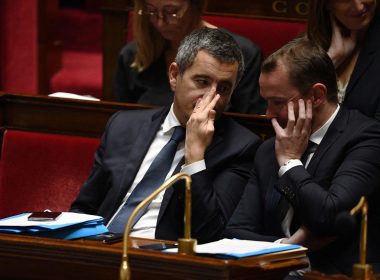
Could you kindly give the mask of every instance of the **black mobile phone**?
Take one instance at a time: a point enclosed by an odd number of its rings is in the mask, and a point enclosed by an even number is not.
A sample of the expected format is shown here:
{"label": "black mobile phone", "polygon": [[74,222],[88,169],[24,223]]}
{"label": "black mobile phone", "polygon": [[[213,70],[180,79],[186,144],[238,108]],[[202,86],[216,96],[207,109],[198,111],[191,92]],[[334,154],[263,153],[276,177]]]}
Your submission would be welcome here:
{"label": "black mobile phone", "polygon": [[84,238],[87,240],[100,241],[103,243],[110,244],[118,242],[123,240],[123,234],[119,233],[113,233],[109,232],[111,233],[100,234],[92,236],[91,236]]}
{"label": "black mobile phone", "polygon": [[42,212],[32,212],[28,217],[28,221],[53,221],[57,219],[61,214],[61,212],[44,212],[40,211]]}
{"label": "black mobile phone", "polygon": [[159,250],[159,251],[171,248],[175,248],[179,245],[175,244],[159,243],[155,243],[153,244],[141,245],[138,247],[142,249]]}

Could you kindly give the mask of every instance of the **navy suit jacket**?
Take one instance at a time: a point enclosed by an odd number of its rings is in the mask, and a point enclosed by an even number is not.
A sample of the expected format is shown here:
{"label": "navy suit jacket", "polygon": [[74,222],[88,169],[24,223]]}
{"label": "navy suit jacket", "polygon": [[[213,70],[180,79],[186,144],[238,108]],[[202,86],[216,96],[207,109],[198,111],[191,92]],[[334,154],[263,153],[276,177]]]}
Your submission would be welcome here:
{"label": "navy suit jacket", "polygon": [[371,117],[374,117],[378,120],[380,120],[380,16],[377,16],[369,28],[367,32],[364,44],[357,61],[348,85],[346,91],[346,95],[343,104],[352,109],[357,109],[363,113]]}
{"label": "navy suit jacket", "polygon": [[[100,145],[96,153],[94,166],[91,173],[71,207],[71,211],[102,215],[106,224],[118,208],[130,187],[148,150],[168,112],[169,107],[156,109],[121,111],[112,116],[107,125]],[[192,175],[192,235],[197,238],[199,242],[206,242],[214,239],[225,227],[240,199],[249,176],[249,172],[253,165],[253,159],[257,148],[261,141],[257,136],[228,117],[223,116],[215,123],[215,134],[212,142],[206,151],[205,157],[206,169],[202,171]],[[175,186],[166,190],[160,210],[156,231],[156,238],[173,240],[183,236],[184,188]],[[179,181],[177,185],[184,185],[184,181]]]}
{"label": "navy suit jacket", "polygon": [[316,235],[327,236],[337,236],[334,242],[317,251],[308,253],[312,268],[327,273],[351,273],[352,264],[359,261],[359,226],[349,232],[338,233],[335,218],[341,212],[350,210],[359,200],[362,195],[368,196],[369,205],[368,261],[377,264],[376,270],[380,262],[380,190],[380,123],[366,117],[355,110],[348,110],[342,107],[329,128],[306,169],[302,166],[293,167],[279,179],[278,174],[279,167],[276,159],[274,145],[274,138],[265,141],[258,150],[256,155],[253,173],[240,202],[227,227],[224,236],[245,239],[273,241],[284,236],[281,226],[281,221],[278,217],[279,201],[282,194],[294,208],[296,218],[299,223],[304,225]]}

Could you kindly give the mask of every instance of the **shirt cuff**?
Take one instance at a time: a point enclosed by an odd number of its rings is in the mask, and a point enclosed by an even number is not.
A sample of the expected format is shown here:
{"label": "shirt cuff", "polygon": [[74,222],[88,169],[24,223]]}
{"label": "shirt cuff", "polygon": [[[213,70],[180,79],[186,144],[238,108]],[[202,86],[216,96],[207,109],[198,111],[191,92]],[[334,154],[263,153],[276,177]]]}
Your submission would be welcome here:
{"label": "shirt cuff", "polygon": [[183,165],[181,169],[181,172],[183,172],[190,176],[194,174],[204,170],[206,169],[206,165],[204,160],[199,160],[201,161],[194,162],[188,165]]}
{"label": "shirt cuff", "polygon": [[278,174],[280,177],[284,175],[287,171],[296,166],[301,166],[303,165],[301,161],[298,159],[290,159],[292,160],[288,160],[285,164],[281,166],[278,172]]}
{"label": "shirt cuff", "polygon": [[272,243],[278,243],[276,244],[282,243],[282,241],[286,238],[281,238],[276,240]]}

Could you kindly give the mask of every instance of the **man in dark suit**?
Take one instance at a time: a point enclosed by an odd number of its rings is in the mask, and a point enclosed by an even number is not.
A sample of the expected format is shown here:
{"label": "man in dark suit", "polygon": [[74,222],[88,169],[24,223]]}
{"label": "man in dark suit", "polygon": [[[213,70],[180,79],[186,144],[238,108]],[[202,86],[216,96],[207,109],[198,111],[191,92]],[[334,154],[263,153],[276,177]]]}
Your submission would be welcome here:
{"label": "man in dark suit", "polygon": [[[176,126],[186,127],[186,139],[179,144],[169,171],[165,177],[169,178],[172,173],[180,170],[190,175],[192,179],[192,235],[202,242],[213,240],[224,228],[238,203],[249,176],[249,171],[253,166],[253,158],[260,141],[258,137],[248,130],[222,114],[231,97],[232,93],[244,71],[243,59],[239,47],[230,35],[218,29],[202,28],[190,34],[180,45],[176,59],[169,67],[170,84],[174,93],[174,101],[171,107],[139,111],[126,111],[117,113],[109,120],[99,148],[95,157],[95,164],[90,176],[82,188],[79,195],[72,204],[71,211],[102,215],[108,226],[112,226],[122,207],[131,195],[134,189],[142,179],[159,151],[171,137]],[[158,196],[150,205],[133,229],[132,235],[136,236],[174,240],[183,235],[184,192],[183,188],[175,186]],[[122,229],[127,222],[124,218]]]}
{"label": "man in dark suit", "polygon": [[380,207],[379,203],[380,169],[380,124],[355,110],[349,110],[337,104],[337,94],[336,77],[333,64],[325,52],[305,39],[298,39],[289,43],[273,54],[263,63],[260,81],[261,95],[268,103],[267,115],[271,119],[276,136],[264,142],[257,151],[252,175],[241,200],[229,222],[223,236],[244,239],[262,240],[301,244],[309,248],[308,254],[312,268],[327,273],[351,273],[352,264],[359,261],[359,225],[350,231],[342,232],[343,228],[337,228],[336,218],[340,212],[348,211],[356,205],[362,196],[366,196],[369,202],[368,260],[378,269],[380,253],[379,236]]}

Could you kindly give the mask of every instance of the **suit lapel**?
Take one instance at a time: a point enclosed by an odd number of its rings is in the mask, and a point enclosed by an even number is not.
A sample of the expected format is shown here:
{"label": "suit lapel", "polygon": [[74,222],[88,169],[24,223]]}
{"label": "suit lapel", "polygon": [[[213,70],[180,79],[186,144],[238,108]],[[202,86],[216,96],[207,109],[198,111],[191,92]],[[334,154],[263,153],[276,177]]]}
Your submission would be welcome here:
{"label": "suit lapel", "polygon": [[369,67],[373,62],[376,52],[380,51],[380,42],[379,38],[380,28],[380,20],[375,20],[373,24],[368,31],[366,37],[367,38],[362,50],[359,55],[358,59],[347,88],[347,95],[349,95],[352,90]]}
{"label": "suit lapel", "polygon": [[147,118],[146,120],[139,121],[140,129],[136,138],[135,143],[133,150],[128,157],[121,182],[120,193],[119,197],[123,198],[131,186],[136,175],[147,152],[151,144],[154,139],[156,134],[165,118],[167,114],[167,108],[166,108],[153,114],[151,118]]}
{"label": "suit lapel", "polygon": [[307,168],[310,174],[314,174],[320,162],[322,162],[322,158],[323,158],[330,148],[336,141],[340,137],[341,133],[345,130],[347,126],[347,122],[349,114],[349,111],[342,106],[341,106],[340,110],[330,126],[313,156]]}

